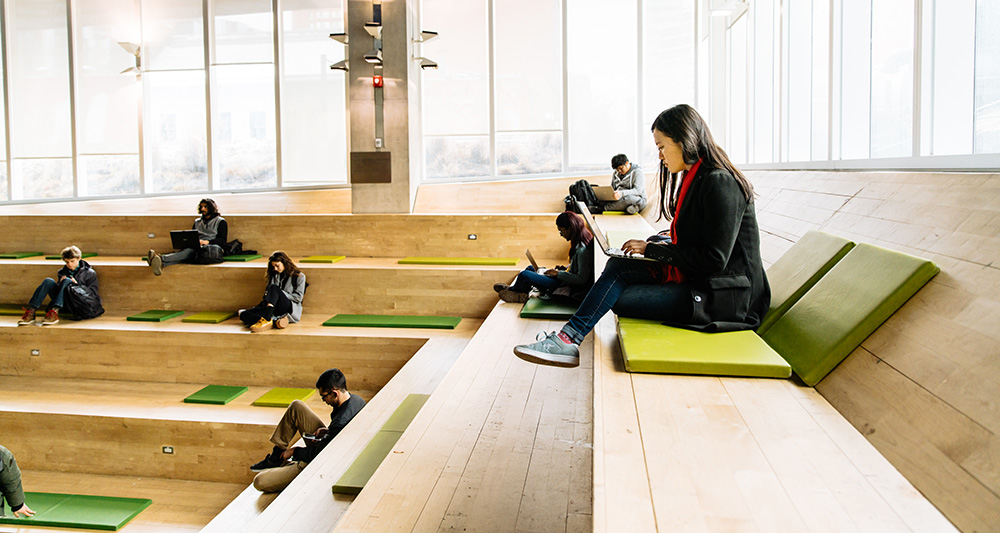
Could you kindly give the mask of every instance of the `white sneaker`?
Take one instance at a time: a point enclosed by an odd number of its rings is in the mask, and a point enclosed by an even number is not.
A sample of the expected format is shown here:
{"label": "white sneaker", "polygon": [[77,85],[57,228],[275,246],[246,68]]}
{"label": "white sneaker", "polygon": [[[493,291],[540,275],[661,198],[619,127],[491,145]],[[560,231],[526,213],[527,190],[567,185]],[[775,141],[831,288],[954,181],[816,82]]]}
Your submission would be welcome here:
{"label": "white sneaker", "polygon": [[558,332],[546,333],[542,331],[536,337],[537,342],[527,345],[519,345],[514,348],[515,355],[522,360],[543,365],[571,368],[579,367],[579,350],[576,344],[566,343],[558,337]]}

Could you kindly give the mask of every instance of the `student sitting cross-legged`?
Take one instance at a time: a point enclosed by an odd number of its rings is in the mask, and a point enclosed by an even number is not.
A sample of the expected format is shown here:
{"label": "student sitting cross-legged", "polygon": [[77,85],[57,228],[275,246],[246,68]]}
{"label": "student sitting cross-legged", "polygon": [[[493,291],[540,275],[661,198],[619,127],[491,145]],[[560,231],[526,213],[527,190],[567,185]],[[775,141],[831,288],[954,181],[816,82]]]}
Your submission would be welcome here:
{"label": "student sitting cross-legged", "polygon": [[[251,470],[259,473],[253,481],[254,487],[265,493],[280,492],[316,457],[365,405],[365,400],[348,392],[345,375],[338,369],[334,368],[325,371],[317,380],[316,387],[324,402],[333,407],[330,424],[326,427],[321,419],[302,401],[294,400],[286,410],[270,439],[274,446],[271,452],[261,461],[251,466]],[[306,442],[306,447],[290,447],[297,434],[302,434]]]}

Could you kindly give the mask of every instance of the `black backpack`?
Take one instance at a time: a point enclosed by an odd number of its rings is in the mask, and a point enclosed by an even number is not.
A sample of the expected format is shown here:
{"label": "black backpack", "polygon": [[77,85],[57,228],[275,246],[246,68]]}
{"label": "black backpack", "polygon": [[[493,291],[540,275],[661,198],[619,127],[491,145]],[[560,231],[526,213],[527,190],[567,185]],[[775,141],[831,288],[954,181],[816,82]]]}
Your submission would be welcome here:
{"label": "black backpack", "polygon": [[102,315],[105,311],[97,297],[89,288],[78,283],[74,283],[67,286],[66,299],[66,306],[77,320],[90,319]]}
{"label": "black backpack", "polygon": [[566,206],[566,210],[579,213],[580,211],[576,202],[580,201],[584,203],[592,214],[599,214],[603,212],[603,208],[601,203],[597,198],[591,186],[587,180],[578,180],[569,187],[569,194],[564,200]]}

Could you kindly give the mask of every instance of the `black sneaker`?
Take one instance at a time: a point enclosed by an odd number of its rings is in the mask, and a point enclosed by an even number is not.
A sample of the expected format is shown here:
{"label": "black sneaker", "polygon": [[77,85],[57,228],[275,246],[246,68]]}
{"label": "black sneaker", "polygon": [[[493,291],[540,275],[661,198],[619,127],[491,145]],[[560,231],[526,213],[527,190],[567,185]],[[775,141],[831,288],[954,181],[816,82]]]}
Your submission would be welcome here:
{"label": "black sneaker", "polygon": [[280,458],[281,451],[276,449],[275,451],[268,455],[261,461],[251,466],[250,469],[253,472],[260,472],[264,470],[280,467],[284,465],[285,461]]}

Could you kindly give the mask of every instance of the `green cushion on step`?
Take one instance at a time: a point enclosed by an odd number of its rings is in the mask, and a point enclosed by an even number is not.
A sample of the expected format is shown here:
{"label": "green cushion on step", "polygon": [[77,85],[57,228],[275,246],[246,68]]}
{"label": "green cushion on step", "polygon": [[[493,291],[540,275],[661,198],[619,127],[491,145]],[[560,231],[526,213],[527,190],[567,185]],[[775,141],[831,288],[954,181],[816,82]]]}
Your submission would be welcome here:
{"label": "green cushion on step", "polygon": [[407,427],[426,402],[430,395],[424,394],[409,394],[399,405],[393,413],[382,426],[381,430],[403,432]]}
{"label": "green cushion on step", "polygon": [[184,314],[184,311],[164,310],[149,310],[127,317],[126,321],[137,321],[162,322]]}
{"label": "green cushion on step", "polygon": [[237,255],[228,255],[223,257],[223,261],[236,262],[247,262],[252,261],[258,259],[263,256],[259,254],[239,254]]}
{"label": "green cushion on step", "polygon": [[26,304],[8,304],[0,304],[0,316],[22,316],[24,312],[24,308]]}
{"label": "green cushion on step", "polygon": [[665,326],[657,321],[618,317],[619,338],[627,371],[634,372],[692,374],[756,377],[786,378],[791,375],[791,367],[753,331],[707,333]]}
{"label": "green cushion on step", "polygon": [[253,406],[278,407],[286,407],[291,404],[295,399],[305,401],[315,393],[315,389],[301,388],[279,388],[272,389],[253,402]]}
{"label": "green cushion on step", "polygon": [[332,487],[332,492],[342,494],[358,494],[377,469],[401,436],[403,432],[395,431],[379,430],[373,437],[366,446]]}
{"label": "green cushion on step", "polygon": [[625,211],[604,210],[601,214],[603,215],[618,216],[624,215],[628,215],[629,214]]}
{"label": "green cushion on step", "polygon": [[376,470],[430,396],[422,394],[409,394],[400,404],[393,413],[332,488],[333,493],[350,494],[358,494]]}
{"label": "green cushion on step", "polygon": [[235,399],[249,390],[247,386],[237,386],[209,385],[190,395],[182,400],[186,403],[224,405]]}
{"label": "green cushion on step", "polygon": [[461,317],[441,316],[384,315],[338,314],[323,323],[323,326],[344,327],[371,327],[404,328],[447,329],[454,329],[461,321]]}
{"label": "green cushion on step", "polygon": [[520,313],[520,318],[553,319],[569,319],[575,312],[579,306],[579,302],[574,301],[563,298],[556,298],[546,299],[531,297],[524,305]]}
{"label": "green cushion on step", "polygon": [[23,528],[44,527],[56,527],[116,531],[124,526],[144,509],[153,503],[148,499],[79,495],[48,493],[25,492],[25,503],[36,513],[33,517],[23,518],[15,518],[11,516],[0,518],[0,524],[16,525]]}
{"label": "green cushion on step", "polygon": [[764,339],[791,364],[794,371],[808,385],[813,386],[821,380],[940,270],[933,262],[863,243],[855,247],[825,275],[763,335]]}
{"label": "green cushion on step", "polygon": [[9,253],[4,253],[0,254],[0,259],[19,259],[31,257],[42,256],[45,254],[42,252],[11,252]]}
{"label": "green cushion on step", "polygon": [[204,311],[202,312],[196,313],[182,319],[182,322],[189,323],[205,323],[216,324],[224,321],[237,315],[235,311]]}
{"label": "green cushion on step", "polygon": [[837,263],[854,247],[854,243],[840,237],[817,231],[809,231],[787,250],[766,272],[771,289],[771,301],[769,310],[757,330],[758,335],[762,335]]}
{"label": "green cushion on step", "polygon": [[[81,259],[86,259],[92,257],[98,256],[98,253],[89,252],[91,253],[81,253]],[[45,256],[45,260],[62,260],[61,254],[58,255],[49,255]]]}
{"label": "green cushion on step", "polygon": [[340,261],[346,258],[346,256],[340,255],[314,255],[301,259],[299,263],[335,263]]}
{"label": "green cushion on step", "polygon": [[467,265],[490,266],[516,266],[519,260],[518,258],[497,258],[475,257],[422,257],[410,256],[399,260],[397,264],[414,264],[437,265]]}

